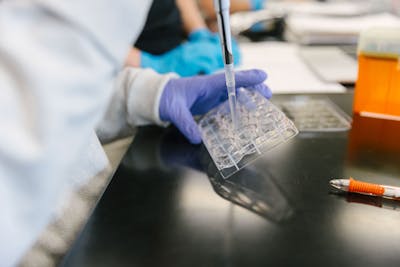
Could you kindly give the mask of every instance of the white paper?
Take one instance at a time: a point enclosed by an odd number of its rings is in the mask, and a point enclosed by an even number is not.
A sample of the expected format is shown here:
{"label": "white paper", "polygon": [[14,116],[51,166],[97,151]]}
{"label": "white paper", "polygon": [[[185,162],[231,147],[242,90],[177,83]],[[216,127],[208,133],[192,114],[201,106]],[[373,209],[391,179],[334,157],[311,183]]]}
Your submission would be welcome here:
{"label": "white paper", "polygon": [[333,16],[353,16],[365,14],[370,12],[374,10],[375,6],[370,3],[365,1],[359,2],[280,2],[267,2],[267,9],[274,11],[283,11],[287,13],[300,14],[320,15]]}
{"label": "white paper", "polygon": [[290,15],[287,20],[287,31],[286,35],[289,40],[297,41],[304,44],[325,44],[330,43],[334,44],[343,43],[351,43],[355,44],[361,31],[373,27],[400,27],[400,18],[388,13],[377,14],[351,17],[340,17],[300,15]]}
{"label": "white paper", "polygon": [[298,55],[298,45],[279,42],[262,42],[260,43],[241,43],[242,57],[242,64],[241,69],[247,69],[258,68],[267,72],[268,76],[266,83],[274,93],[340,93],[345,91],[345,87],[337,83],[330,83],[322,81],[312,72]]}
{"label": "white paper", "polygon": [[337,47],[331,46],[308,46],[306,47],[301,47],[299,50],[299,54],[303,61],[324,81],[330,82],[349,83],[347,84],[355,83],[357,78],[358,72],[358,64],[357,60],[353,58],[348,55],[343,51]]}

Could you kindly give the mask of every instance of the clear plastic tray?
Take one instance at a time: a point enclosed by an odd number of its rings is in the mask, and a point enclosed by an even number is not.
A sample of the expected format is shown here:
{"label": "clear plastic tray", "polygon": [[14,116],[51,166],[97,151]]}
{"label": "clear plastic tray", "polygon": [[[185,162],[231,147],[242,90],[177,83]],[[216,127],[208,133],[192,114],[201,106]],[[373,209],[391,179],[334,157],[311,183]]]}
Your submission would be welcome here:
{"label": "clear plastic tray", "polygon": [[227,178],[270,149],[288,140],[296,135],[298,131],[293,123],[286,117],[284,113],[277,108],[270,102],[257,92],[248,90],[242,88],[238,90],[237,103],[239,118],[239,129],[235,132],[233,128],[228,100],[212,110],[202,117],[198,124],[201,132],[204,144],[221,174],[225,178]]}
{"label": "clear plastic tray", "polygon": [[291,100],[276,102],[276,104],[294,123],[300,132],[333,132],[346,131],[351,128],[351,118],[332,102],[328,99],[320,98],[298,97]]}

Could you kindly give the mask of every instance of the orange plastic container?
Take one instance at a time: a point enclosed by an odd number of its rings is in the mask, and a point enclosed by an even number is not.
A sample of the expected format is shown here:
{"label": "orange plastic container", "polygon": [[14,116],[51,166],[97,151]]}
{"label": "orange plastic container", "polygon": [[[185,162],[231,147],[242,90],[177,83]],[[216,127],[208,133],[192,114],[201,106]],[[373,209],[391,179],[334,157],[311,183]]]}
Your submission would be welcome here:
{"label": "orange plastic container", "polygon": [[361,34],[358,49],[358,61],[359,65],[358,76],[355,89],[354,103],[353,108],[355,113],[358,113],[363,116],[367,116],[390,119],[400,119],[400,28],[382,28],[380,29],[369,29]]}

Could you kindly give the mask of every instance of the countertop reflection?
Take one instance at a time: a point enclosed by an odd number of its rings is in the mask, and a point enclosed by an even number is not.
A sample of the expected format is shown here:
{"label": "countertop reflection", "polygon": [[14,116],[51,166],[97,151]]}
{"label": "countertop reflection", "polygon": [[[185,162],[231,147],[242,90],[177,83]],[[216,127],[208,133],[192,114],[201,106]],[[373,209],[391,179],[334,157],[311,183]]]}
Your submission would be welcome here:
{"label": "countertop reflection", "polygon": [[[383,150],[378,144],[380,131],[369,128],[371,135],[367,139],[357,138],[361,133],[357,120],[350,132],[307,135],[300,135],[278,147],[226,180],[219,175],[204,147],[189,145],[174,128],[162,129],[150,126],[140,129],[131,147],[87,224],[64,261],[62,266],[208,266],[349,266],[353,267],[386,266],[400,266],[400,214],[397,203],[376,199],[366,199],[351,195],[344,196],[332,194],[329,184],[330,179],[352,176],[361,180],[372,181],[376,176],[385,184],[399,185],[400,167],[398,163],[400,152],[395,145]],[[340,106],[351,108],[351,98],[347,95],[336,95],[331,98]]]}
{"label": "countertop reflection", "polygon": [[[223,178],[217,169],[203,146],[195,146],[187,143],[179,133],[175,129],[170,129],[165,132],[160,132],[159,135],[139,135],[134,144],[129,151],[123,162],[126,167],[140,169],[145,168],[163,168],[166,170],[169,168],[188,168],[206,174],[215,192],[224,199],[229,201],[259,215],[268,220],[275,222],[279,222],[289,218],[293,215],[293,210],[283,192],[279,187],[270,173],[266,171],[260,171],[250,165],[228,179]],[[149,153],[148,145],[152,143],[153,153]],[[142,136],[146,136],[145,140],[141,140]],[[147,156],[143,156],[145,150]]]}

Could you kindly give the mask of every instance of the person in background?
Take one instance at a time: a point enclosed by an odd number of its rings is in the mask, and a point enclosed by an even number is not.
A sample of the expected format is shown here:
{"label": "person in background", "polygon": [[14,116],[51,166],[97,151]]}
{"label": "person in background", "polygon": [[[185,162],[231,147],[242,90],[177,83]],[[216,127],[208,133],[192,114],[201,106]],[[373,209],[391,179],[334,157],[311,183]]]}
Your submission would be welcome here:
{"label": "person in background", "polygon": [[[223,68],[222,53],[218,34],[211,32],[207,27],[195,0],[155,0],[152,5],[144,28],[142,32],[128,56],[126,63],[129,66],[136,67],[151,68],[155,70],[159,73],[175,72],[181,76],[191,76],[199,74],[209,74],[214,72]],[[236,65],[240,63],[240,54],[239,47],[233,39],[233,53]]]}
{"label": "person in background", "polygon": [[[151,1],[138,0],[40,1],[0,1],[0,123],[2,127],[0,134],[0,267],[15,266],[34,243],[39,235],[54,218],[64,204],[68,193],[79,188],[89,180],[94,179],[107,168],[109,162],[101,144],[126,136],[133,136],[138,126],[152,124],[163,126],[173,123],[192,144],[201,143],[201,136],[192,115],[206,112],[227,98],[224,74],[185,78],[180,78],[174,74],[161,75],[149,69],[129,68],[122,69],[129,49],[141,31]],[[258,91],[266,97],[270,97],[272,92],[263,84],[267,74],[258,70],[236,72],[236,85]]]}
{"label": "person in background", "polygon": [[[230,3],[230,7],[231,13],[233,13],[243,11],[253,11],[263,9],[265,4],[266,0],[231,0]],[[206,19],[215,19],[216,17],[213,4],[214,0],[197,0],[201,9],[201,10],[204,15]]]}
{"label": "person in background", "polygon": [[[262,9],[267,8],[267,4],[270,2],[312,2],[317,0],[230,0],[230,9],[231,13],[234,13],[244,11],[257,11]],[[208,27],[212,30],[217,31],[217,20],[213,4],[214,0],[197,0],[200,9]],[[326,1],[324,0],[318,0],[320,1]]]}

